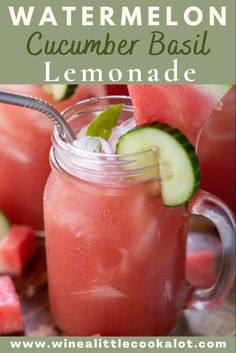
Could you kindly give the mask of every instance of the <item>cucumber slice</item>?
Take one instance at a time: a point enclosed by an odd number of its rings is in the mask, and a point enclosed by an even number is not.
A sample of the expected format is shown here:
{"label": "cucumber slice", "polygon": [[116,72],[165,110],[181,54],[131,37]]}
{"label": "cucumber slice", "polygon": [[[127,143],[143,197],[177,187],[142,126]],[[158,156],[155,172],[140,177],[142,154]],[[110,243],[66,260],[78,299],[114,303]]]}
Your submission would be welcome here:
{"label": "cucumber slice", "polygon": [[54,84],[50,85],[43,85],[42,89],[48,94],[53,96],[54,100],[57,101],[61,101],[66,99],[72,96],[75,91],[75,90],[77,87],[77,85],[73,85],[57,84]]}
{"label": "cucumber slice", "polygon": [[9,229],[10,227],[10,223],[7,217],[0,211],[0,241],[2,240]]}
{"label": "cucumber slice", "polygon": [[201,178],[198,159],[194,147],[185,136],[178,130],[173,128],[167,124],[154,122],[156,123],[141,125],[129,131],[120,137],[116,149],[116,154],[125,154],[141,152],[153,149],[157,151],[159,166],[159,170],[161,182],[161,191],[164,205],[170,207],[175,207],[187,203],[195,192],[198,190]]}

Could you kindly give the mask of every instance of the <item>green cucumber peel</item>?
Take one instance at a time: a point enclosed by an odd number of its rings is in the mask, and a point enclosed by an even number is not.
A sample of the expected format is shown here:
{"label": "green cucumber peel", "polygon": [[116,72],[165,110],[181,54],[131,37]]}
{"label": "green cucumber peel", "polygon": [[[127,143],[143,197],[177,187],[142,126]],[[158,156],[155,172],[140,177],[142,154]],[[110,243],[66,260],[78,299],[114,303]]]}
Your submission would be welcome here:
{"label": "green cucumber peel", "polygon": [[[164,123],[155,122],[150,124],[144,124],[136,127],[120,137],[116,149],[116,154],[127,154],[147,151],[153,148],[157,148],[159,157],[159,168],[161,183],[161,192],[164,204],[167,207],[176,207],[187,203],[196,192],[198,191],[201,179],[201,174],[199,166],[199,161],[194,147],[185,135],[184,135],[178,130]],[[140,167],[144,167],[147,163],[146,159],[139,161],[144,164]],[[173,174],[170,178],[168,175],[168,168]]]}
{"label": "green cucumber peel", "polygon": [[110,137],[112,133],[112,129],[116,126],[122,110],[124,108],[124,104],[117,104],[107,109],[98,115],[89,125],[87,129],[86,136],[100,137],[104,139],[104,140],[108,140]]}
{"label": "green cucumber peel", "polygon": [[8,231],[11,225],[10,222],[6,216],[1,210],[0,213],[0,242],[4,237],[5,235]]}

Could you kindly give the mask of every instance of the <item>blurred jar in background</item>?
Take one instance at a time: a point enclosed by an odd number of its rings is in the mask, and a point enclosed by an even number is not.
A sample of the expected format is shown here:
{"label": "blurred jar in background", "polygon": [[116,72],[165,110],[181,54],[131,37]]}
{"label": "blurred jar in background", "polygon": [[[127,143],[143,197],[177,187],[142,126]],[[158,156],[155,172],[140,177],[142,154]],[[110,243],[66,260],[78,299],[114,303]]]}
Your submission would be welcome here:
{"label": "blurred jar in background", "polygon": [[236,196],[235,179],[236,175],[235,166],[236,155],[235,146],[235,100],[236,88],[234,85],[223,99],[223,107],[221,111],[214,110],[212,114],[203,127],[202,134],[199,143],[199,154],[202,173],[202,188],[216,195],[226,202],[231,207],[234,212],[236,211]]}
{"label": "blurred jar in background", "polygon": [[[39,112],[28,109],[0,103],[0,153],[1,157],[0,164],[0,208],[9,218],[11,222],[21,224],[30,224],[38,230],[43,230],[43,194],[45,183],[50,172],[49,157],[49,151],[51,144],[51,132],[52,126],[50,120],[46,116]],[[71,97],[61,102],[57,102],[48,94],[42,89],[42,85],[0,85],[0,90],[29,95],[37,97],[46,100],[54,106],[60,111],[62,111],[78,101],[93,97],[105,95],[106,91],[104,86],[100,85],[79,85]]]}

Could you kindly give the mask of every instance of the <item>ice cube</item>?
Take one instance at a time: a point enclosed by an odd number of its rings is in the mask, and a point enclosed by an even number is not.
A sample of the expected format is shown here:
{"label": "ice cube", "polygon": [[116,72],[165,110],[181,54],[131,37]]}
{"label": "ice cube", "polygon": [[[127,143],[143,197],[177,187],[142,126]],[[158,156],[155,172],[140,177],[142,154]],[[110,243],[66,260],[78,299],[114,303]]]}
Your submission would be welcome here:
{"label": "ice cube", "polygon": [[107,141],[106,141],[100,137],[87,136],[84,136],[77,138],[73,143],[74,146],[80,149],[84,150],[88,152],[101,153],[105,153],[107,154],[111,153],[111,150]]}
{"label": "ice cube", "polygon": [[108,141],[109,143],[110,148],[113,154],[114,152],[115,154],[117,143],[120,137],[130,130],[136,126],[136,123],[134,117],[131,118],[127,120],[123,123],[112,130],[112,134]]}
{"label": "ice cube", "polygon": [[123,131],[123,134],[128,131],[135,127],[136,126],[136,122],[134,117],[133,117],[129,119],[124,122],[118,126],[121,131]]}
{"label": "ice cube", "polygon": [[78,137],[82,137],[86,136],[87,129],[89,125],[88,123],[87,125],[82,128],[79,132],[77,136]]}
{"label": "ice cube", "polygon": [[84,136],[77,138],[74,142],[73,140],[73,145],[78,148],[89,152],[100,152],[102,148],[100,138],[88,136]]}
{"label": "ice cube", "polygon": [[106,154],[111,154],[112,152],[111,147],[110,149],[109,143],[105,140],[101,138],[100,139],[102,147],[102,152]]}

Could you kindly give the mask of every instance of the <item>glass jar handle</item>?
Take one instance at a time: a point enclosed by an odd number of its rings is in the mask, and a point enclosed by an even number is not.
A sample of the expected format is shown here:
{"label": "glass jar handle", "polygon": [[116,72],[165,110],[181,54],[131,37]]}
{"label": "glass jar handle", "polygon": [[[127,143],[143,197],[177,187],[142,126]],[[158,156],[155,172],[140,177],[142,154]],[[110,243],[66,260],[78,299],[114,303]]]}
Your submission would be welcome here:
{"label": "glass jar handle", "polygon": [[199,310],[217,307],[222,302],[229,292],[234,282],[235,276],[235,222],[233,214],[227,206],[217,197],[207,192],[200,190],[193,198],[189,204],[188,209],[189,213],[193,215],[200,215],[210,219],[216,227],[220,235],[222,246],[222,256],[221,267],[214,285],[208,289],[193,289],[187,304],[187,308],[190,308]]}

